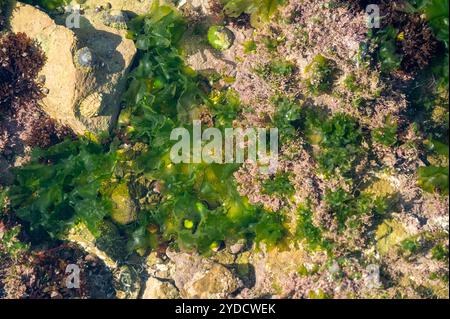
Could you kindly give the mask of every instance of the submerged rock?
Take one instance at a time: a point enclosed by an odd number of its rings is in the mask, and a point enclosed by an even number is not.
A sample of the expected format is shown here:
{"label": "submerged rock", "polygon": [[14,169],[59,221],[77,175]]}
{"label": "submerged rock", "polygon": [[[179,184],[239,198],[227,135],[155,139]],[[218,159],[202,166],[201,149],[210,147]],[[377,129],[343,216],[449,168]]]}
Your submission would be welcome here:
{"label": "submerged rock", "polygon": [[115,222],[121,225],[126,225],[136,221],[137,217],[135,206],[131,197],[126,183],[122,183],[114,190],[111,196],[112,202],[113,200],[112,218]]}
{"label": "submerged rock", "polygon": [[126,38],[126,31],[104,25],[93,9],[85,10],[80,19],[80,26],[72,29],[65,27],[68,14],[57,16],[56,23],[44,12],[35,7],[17,2],[15,6],[10,23],[13,32],[24,32],[39,43],[47,56],[47,61],[40,75],[45,79],[44,87],[47,95],[42,102],[43,109],[51,117],[70,127],[78,134],[83,134],[87,131],[97,133],[110,130],[115,124],[120,108],[121,97],[126,87],[126,77],[136,52],[135,46],[132,40]]}

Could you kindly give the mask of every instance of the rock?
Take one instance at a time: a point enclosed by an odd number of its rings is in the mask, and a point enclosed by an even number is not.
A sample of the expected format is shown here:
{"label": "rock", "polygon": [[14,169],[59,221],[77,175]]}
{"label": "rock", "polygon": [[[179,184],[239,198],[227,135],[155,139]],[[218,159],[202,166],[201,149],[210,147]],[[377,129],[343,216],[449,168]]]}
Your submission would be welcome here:
{"label": "rock", "polygon": [[145,289],[143,294],[142,299],[180,299],[179,293],[175,286],[169,282],[165,281],[165,282],[157,279],[151,276],[146,282]]}
{"label": "rock", "polygon": [[11,28],[13,32],[23,32],[39,42],[47,57],[47,61],[40,75],[45,79],[44,87],[48,93],[42,102],[43,109],[53,118],[69,126],[78,134],[83,134],[87,131],[97,133],[108,131],[114,126],[121,107],[120,103],[121,97],[126,87],[126,77],[133,59],[136,53],[136,49],[132,40],[126,39],[126,31],[106,26],[101,22],[100,13],[96,14],[94,9],[86,10],[80,18],[80,27],[71,29],[65,27],[66,19],[69,14],[57,16],[55,23],[47,14],[32,6],[17,2],[11,18]]}
{"label": "rock", "polygon": [[145,264],[147,272],[150,276],[168,280],[170,279],[170,275],[176,265],[168,259],[164,260],[158,256],[157,252],[153,251],[147,256]]}
{"label": "rock", "polygon": [[242,283],[232,272],[222,265],[203,258],[199,256],[185,253],[179,253],[167,251],[168,256],[175,265],[175,269],[172,275],[176,286],[179,289],[181,297],[187,299],[217,299],[228,298],[233,293],[242,287]]}
{"label": "rock", "polygon": [[210,0],[183,0],[179,1],[178,7],[183,8],[189,10],[194,10],[199,11],[206,16],[209,16],[213,14],[214,1]]}
{"label": "rock", "polygon": [[120,10],[110,10],[112,11],[107,11],[103,13],[102,18],[102,22],[107,26],[109,26],[118,29],[126,29],[127,27],[128,18],[124,12]]}
{"label": "rock", "polygon": [[236,243],[230,246],[229,249],[232,254],[236,255],[242,252],[246,246],[246,244],[245,240],[241,240]]}
{"label": "rock", "polygon": [[73,242],[81,246],[87,253],[95,255],[99,258],[111,269],[116,268],[118,263],[125,260],[127,252],[125,240],[120,235],[116,227],[112,223],[104,221],[99,227],[101,231],[101,237],[95,237],[82,222],[74,226],[65,237],[61,239]]}
{"label": "rock", "polygon": [[125,182],[115,188],[111,196],[111,199],[113,203],[112,213],[111,218],[117,223],[121,225],[126,225],[131,223],[137,220],[137,215],[134,203],[130,196],[128,188]]}
{"label": "rock", "polygon": [[141,288],[141,280],[139,274],[132,266],[125,265],[115,270],[113,277],[113,285],[116,292],[116,297],[119,299],[138,299]]}

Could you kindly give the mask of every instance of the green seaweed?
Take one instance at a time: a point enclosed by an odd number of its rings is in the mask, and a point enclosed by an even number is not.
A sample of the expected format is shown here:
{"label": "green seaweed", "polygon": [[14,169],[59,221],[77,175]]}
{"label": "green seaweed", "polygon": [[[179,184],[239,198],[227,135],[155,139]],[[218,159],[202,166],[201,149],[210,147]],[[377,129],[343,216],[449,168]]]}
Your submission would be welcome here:
{"label": "green seaweed", "polygon": [[211,46],[220,51],[223,51],[229,49],[232,45],[234,41],[234,35],[231,30],[222,26],[211,26],[208,31],[207,37],[208,41],[211,45]]}
{"label": "green seaweed", "polygon": [[18,217],[29,223],[31,232],[38,233],[47,233],[53,238],[59,238],[72,226],[81,221],[85,223],[89,229],[95,236],[99,236],[98,225],[104,218],[110,214],[111,205],[104,183],[111,179],[118,159],[114,150],[85,138],[81,138],[76,141],[69,140],[45,150],[35,150],[31,163],[23,167],[14,170],[15,176],[15,181],[8,191],[8,197],[11,203],[11,207]]}
{"label": "green seaweed", "polygon": [[252,26],[257,27],[264,23],[268,23],[277,11],[280,6],[285,4],[287,2],[284,0],[221,0],[221,2],[224,6],[224,11],[226,15],[236,18],[240,16],[245,13],[251,15],[251,22]]}
{"label": "green seaweed", "polygon": [[296,137],[298,133],[295,123],[300,120],[301,116],[301,108],[299,104],[286,97],[280,96],[274,96],[272,99],[272,103],[275,105],[276,109],[272,122],[273,127],[278,128],[280,137],[281,144],[289,141]]}
{"label": "green seaweed", "polygon": [[365,216],[369,216],[373,214],[382,215],[386,209],[386,201],[384,198],[372,196],[367,194],[361,194],[356,196],[347,192],[341,188],[334,190],[327,190],[325,197],[325,201],[336,220],[338,225],[338,230],[341,232],[348,227],[353,228],[359,227],[361,222],[360,217]]}
{"label": "green seaweed", "polygon": [[333,83],[334,69],[330,61],[322,55],[318,53],[311,62],[305,69],[305,73],[307,77],[306,84],[308,89],[313,95],[317,95],[329,92],[332,87]]}
{"label": "green seaweed", "polygon": [[262,185],[262,190],[263,194],[291,197],[295,193],[295,189],[291,183],[289,178],[289,174],[285,173],[278,173],[272,178],[265,180]]}
{"label": "green seaweed", "polygon": [[361,145],[363,137],[357,121],[348,115],[341,113],[337,114],[331,118],[325,119],[320,118],[315,112],[307,112],[305,121],[306,127],[306,133],[311,143],[316,144],[320,147],[320,151],[317,156],[317,160],[321,170],[325,175],[330,176],[338,172],[344,176],[348,176],[354,167],[354,165],[364,153]]}
{"label": "green seaweed", "polygon": [[[445,195],[449,195],[449,168],[447,163],[447,166],[434,166],[420,167],[418,170],[418,182],[421,187],[426,191],[432,193],[436,192]],[[443,144],[438,141],[432,140],[428,140],[428,148],[430,152],[440,155],[448,159],[449,155],[449,149],[448,145]]]}
{"label": "green seaweed", "polygon": [[128,249],[144,252],[149,248],[155,248],[164,241],[171,242],[186,250],[196,250],[205,254],[215,251],[223,241],[252,240],[273,246],[286,234],[282,214],[270,213],[249,204],[247,199],[240,196],[235,185],[233,174],[240,166],[236,164],[173,164],[170,159],[170,150],[174,142],[169,139],[172,129],[179,127],[192,128],[189,123],[192,111],[202,104],[210,108],[217,127],[222,128],[229,126],[241,110],[239,98],[233,90],[210,94],[202,90],[198,77],[185,63],[179,52],[179,42],[185,30],[185,23],[179,14],[170,6],[161,6],[155,1],[151,12],[130,22],[129,37],[134,40],[139,51],[139,63],[130,76],[130,86],[124,97],[128,107],[121,113],[119,132],[113,143],[104,145],[84,138],[59,144],[44,151],[36,151],[31,163],[16,170],[16,182],[8,193],[13,209],[19,217],[28,222],[32,230],[47,232],[52,238],[57,238],[78,222],[84,222],[95,235],[100,235],[98,225],[102,220],[111,218],[114,204],[109,198],[114,189],[125,183],[132,185],[135,178],[158,181],[160,200],[158,205],[141,203],[136,221],[120,227],[129,238]]}
{"label": "green seaweed", "polygon": [[396,121],[390,117],[389,116],[386,120],[385,126],[380,128],[378,128],[372,131],[372,137],[374,141],[383,145],[388,146],[392,146],[396,144],[397,142],[397,137],[398,125]]}
{"label": "green seaweed", "polygon": [[331,247],[330,242],[323,238],[323,231],[313,223],[313,212],[309,207],[305,206],[301,206],[298,213],[297,227],[296,232],[296,237],[301,241],[305,243],[309,249],[314,250],[320,250],[318,249],[329,250]]}
{"label": "green seaweed", "polygon": [[376,55],[376,59],[380,65],[381,71],[385,73],[389,73],[396,70],[400,68],[403,58],[403,56],[398,52],[397,41],[398,30],[391,26],[384,28],[375,32],[371,30],[369,32],[369,37],[371,37],[373,42],[377,45]]}

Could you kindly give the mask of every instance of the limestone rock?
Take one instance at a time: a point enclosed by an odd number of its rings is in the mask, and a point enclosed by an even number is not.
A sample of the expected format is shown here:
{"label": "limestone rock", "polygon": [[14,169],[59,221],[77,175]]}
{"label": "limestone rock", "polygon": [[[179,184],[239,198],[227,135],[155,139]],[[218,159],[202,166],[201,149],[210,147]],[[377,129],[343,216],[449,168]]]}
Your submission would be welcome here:
{"label": "limestone rock", "polygon": [[199,256],[185,253],[179,253],[167,251],[168,256],[175,265],[175,270],[172,276],[175,282],[176,287],[179,289],[181,297],[187,299],[217,299],[228,298],[233,293],[242,287],[242,283],[232,272],[222,265],[203,258]]}
{"label": "limestone rock", "polygon": [[157,278],[151,277],[147,280],[146,284],[142,299],[179,299],[179,293],[175,286],[169,282],[165,281],[158,280]]}
{"label": "limestone rock", "polygon": [[136,52],[133,41],[125,38],[126,31],[106,26],[101,22],[100,13],[95,13],[94,9],[86,11],[80,18],[80,26],[70,29],[65,26],[67,16],[57,16],[54,21],[47,14],[32,6],[24,4],[17,3],[11,18],[11,28],[13,32],[23,32],[39,42],[47,57],[47,62],[40,74],[45,80],[44,85],[48,93],[42,102],[43,109],[53,118],[71,127],[75,132],[82,134],[88,131],[95,133],[110,130],[114,125],[120,110],[120,103],[121,97],[126,87],[126,76]]}

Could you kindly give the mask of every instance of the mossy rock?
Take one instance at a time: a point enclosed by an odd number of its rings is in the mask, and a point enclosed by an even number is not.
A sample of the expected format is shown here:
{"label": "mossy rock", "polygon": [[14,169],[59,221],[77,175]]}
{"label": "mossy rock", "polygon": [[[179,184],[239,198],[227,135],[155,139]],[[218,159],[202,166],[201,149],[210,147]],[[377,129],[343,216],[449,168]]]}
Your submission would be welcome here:
{"label": "mossy rock", "polygon": [[131,223],[137,220],[137,216],[136,209],[135,205],[130,195],[128,187],[126,183],[120,183],[114,190],[111,196],[113,203],[113,207],[111,215],[113,221],[120,225],[126,225]]}

